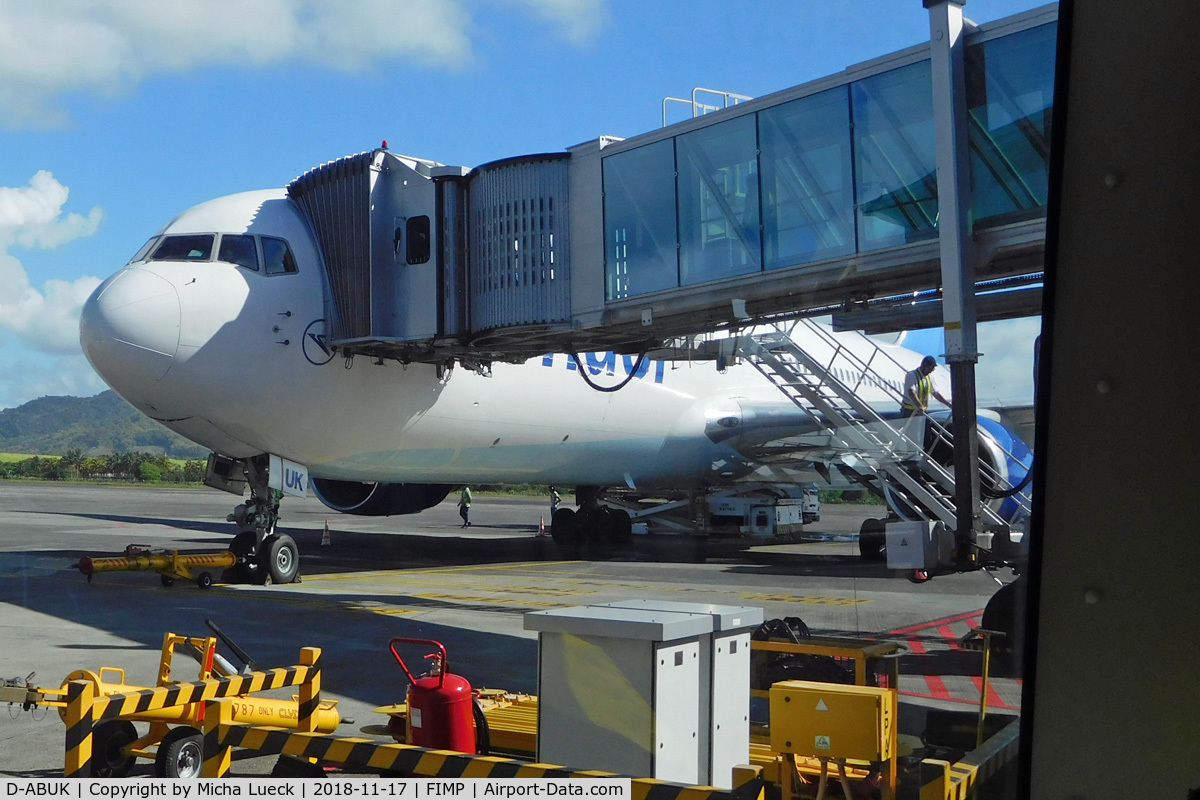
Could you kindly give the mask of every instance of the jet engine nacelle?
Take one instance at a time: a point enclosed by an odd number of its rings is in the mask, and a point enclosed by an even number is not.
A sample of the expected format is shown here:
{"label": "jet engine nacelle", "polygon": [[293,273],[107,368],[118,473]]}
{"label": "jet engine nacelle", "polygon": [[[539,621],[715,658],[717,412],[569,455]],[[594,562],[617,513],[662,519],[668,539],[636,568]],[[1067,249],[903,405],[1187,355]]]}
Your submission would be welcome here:
{"label": "jet engine nacelle", "polygon": [[[1005,423],[996,413],[980,408],[977,418],[982,499],[1003,519],[1014,523],[1022,512],[1022,506],[1018,499],[1012,496],[1014,487],[1021,487],[1021,493],[1028,497],[1030,493],[1027,486],[1033,459],[1033,453],[1015,430]],[[931,447],[930,457],[952,470],[953,450],[942,441]],[[948,429],[952,426],[952,417],[948,414],[930,415]]]}
{"label": "jet engine nacelle", "polygon": [[417,513],[442,502],[454,486],[439,484],[416,484],[370,483],[313,478],[309,484],[320,501],[330,508],[342,513],[367,516],[381,516]]}

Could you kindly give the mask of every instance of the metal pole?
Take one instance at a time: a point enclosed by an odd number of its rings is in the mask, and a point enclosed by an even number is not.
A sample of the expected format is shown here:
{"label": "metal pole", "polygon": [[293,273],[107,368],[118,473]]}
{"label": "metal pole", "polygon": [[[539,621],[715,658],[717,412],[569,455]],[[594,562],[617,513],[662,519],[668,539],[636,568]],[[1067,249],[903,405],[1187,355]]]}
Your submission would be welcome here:
{"label": "metal pole", "polygon": [[947,362],[951,370],[954,450],[957,563],[970,566],[977,562],[976,531],[980,505],[975,380],[977,350],[974,260],[968,228],[970,185],[963,50],[965,46],[962,0],[923,0],[930,17],[931,70],[937,157],[938,221],[943,293],[943,315]]}

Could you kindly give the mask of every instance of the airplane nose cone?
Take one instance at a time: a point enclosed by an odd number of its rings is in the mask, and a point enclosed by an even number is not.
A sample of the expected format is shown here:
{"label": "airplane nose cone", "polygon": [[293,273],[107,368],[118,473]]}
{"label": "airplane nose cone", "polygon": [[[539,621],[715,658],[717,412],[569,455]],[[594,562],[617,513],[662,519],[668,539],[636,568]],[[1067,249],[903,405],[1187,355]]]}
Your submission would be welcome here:
{"label": "airplane nose cone", "polygon": [[130,268],[116,273],[100,285],[84,304],[80,319],[81,345],[93,368],[115,389],[124,396],[144,394],[166,375],[171,366],[178,347],[180,324],[180,303],[175,287],[165,279],[144,269]]}

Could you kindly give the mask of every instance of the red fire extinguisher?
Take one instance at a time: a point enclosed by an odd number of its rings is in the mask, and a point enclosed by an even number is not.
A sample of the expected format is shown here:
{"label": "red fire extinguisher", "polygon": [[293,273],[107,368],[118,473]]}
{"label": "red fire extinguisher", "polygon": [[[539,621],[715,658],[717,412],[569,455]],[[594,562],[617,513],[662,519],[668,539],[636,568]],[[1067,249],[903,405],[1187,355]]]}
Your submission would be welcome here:
{"label": "red fire extinguisher", "polygon": [[[417,746],[476,754],[476,741],[473,717],[473,699],[471,686],[465,678],[449,673],[446,649],[441,643],[431,640],[397,637],[389,641],[389,648],[408,679],[410,685],[407,694],[408,713],[407,724],[407,742]],[[398,643],[431,644],[439,650],[424,657],[432,660],[430,673],[415,679],[395,647]]]}

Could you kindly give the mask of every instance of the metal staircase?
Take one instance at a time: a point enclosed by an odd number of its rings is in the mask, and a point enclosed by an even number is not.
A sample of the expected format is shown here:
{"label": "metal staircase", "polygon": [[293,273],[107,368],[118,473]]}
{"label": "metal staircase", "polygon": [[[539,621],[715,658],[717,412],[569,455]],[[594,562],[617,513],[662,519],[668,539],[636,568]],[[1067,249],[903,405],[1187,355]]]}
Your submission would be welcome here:
{"label": "metal staircase", "polygon": [[[798,324],[806,326],[828,346],[832,354],[827,361],[815,358],[796,344],[787,330],[778,325],[772,330],[738,338],[738,352],[775,385],[788,398],[824,426],[833,442],[855,456],[866,474],[875,478],[890,506],[900,517],[939,520],[949,529],[957,527],[953,474],[930,457],[923,445],[926,425],[930,425],[930,439],[950,444],[950,431],[927,417],[914,416],[899,427],[884,419],[859,393],[865,384],[886,391],[898,405],[902,393],[875,369],[890,361],[893,373],[899,365],[867,336],[861,338],[871,344],[870,355],[864,359],[819,325],[803,319]],[[981,526],[994,531],[1007,530],[1009,525],[985,503],[981,505]]]}

